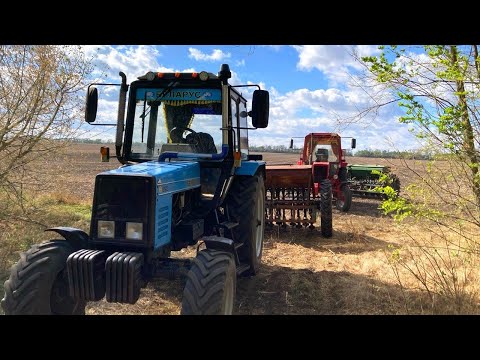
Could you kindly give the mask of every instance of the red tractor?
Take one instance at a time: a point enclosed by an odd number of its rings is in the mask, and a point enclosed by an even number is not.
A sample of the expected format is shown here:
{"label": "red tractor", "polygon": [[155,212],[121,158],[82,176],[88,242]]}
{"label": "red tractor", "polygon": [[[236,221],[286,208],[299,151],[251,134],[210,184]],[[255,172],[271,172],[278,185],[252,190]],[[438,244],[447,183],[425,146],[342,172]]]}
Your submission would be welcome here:
{"label": "red tractor", "polygon": [[[324,237],[332,237],[332,198],[336,203],[336,207],[342,211],[348,211],[351,205],[352,197],[347,178],[347,164],[345,160],[345,154],[341,147],[341,139],[338,134],[330,133],[311,133],[306,136],[302,156],[296,165],[266,165],[266,224],[275,224],[283,226],[290,225],[299,227],[306,226],[313,228],[319,214],[321,218],[321,232]],[[352,148],[355,148],[356,140],[352,139]],[[293,138],[289,147],[293,148]]]}
{"label": "red tractor", "polygon": [[[299,161],[297,161],[297,165],[311,165],[315,198],[319,195],[320,180],[328,178],[332,185],[332,191],[333,199],[337,208],[344,213],[350,209],[352,200],[352,194],[349,187],[347,177],[347,163],[345,157],[345,151],[341,145],[341,137],[335,133],[311,133],[305,136],[304,141],[303,153]],[[352,150],[356,145],[356,139],[352,138],[351,145]],[[293,139],[292,137],[290,147],[293,148]]]}

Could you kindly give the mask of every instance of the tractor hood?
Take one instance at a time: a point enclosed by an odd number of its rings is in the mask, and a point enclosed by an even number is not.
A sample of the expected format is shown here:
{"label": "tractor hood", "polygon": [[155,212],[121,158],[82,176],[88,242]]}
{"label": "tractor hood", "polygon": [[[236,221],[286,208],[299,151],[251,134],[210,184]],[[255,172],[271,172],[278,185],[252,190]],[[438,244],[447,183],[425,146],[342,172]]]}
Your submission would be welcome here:
{"label": "tractor hood", "polygon": [[191,188],[200,187],[200,167],[198,162],[165,162],[151,161],[133,165],[125,166],[112,170],[101,173],[99,175],[139,176],[154,177],[156,182],[159,193],[182,191]]}

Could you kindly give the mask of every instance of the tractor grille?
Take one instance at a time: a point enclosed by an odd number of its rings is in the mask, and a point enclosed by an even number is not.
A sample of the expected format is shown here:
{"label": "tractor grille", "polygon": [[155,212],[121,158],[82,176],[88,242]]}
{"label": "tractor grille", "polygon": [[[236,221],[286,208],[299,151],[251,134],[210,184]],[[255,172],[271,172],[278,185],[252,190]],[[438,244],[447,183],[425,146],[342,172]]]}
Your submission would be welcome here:
{"label": "tractor grille", "polygon": [[121,176],[111,175],[97,176],[93,208],[91,232],[92,238],[97,239],[97,230],[98,220],[106,220],[115,222],[115,240],[126,240],[126,222],[136,222],[143,223],[143,240],[149,239],[151,230],[149,225],[149,216],[153,211],[152,203],[155,199],[152,189],[152,182],[150,177]]}

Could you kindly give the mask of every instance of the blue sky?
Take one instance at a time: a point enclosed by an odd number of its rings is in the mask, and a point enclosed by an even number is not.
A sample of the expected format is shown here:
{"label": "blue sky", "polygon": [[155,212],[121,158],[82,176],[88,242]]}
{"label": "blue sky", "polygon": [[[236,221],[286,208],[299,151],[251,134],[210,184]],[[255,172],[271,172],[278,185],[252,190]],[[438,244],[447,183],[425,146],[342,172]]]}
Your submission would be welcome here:
{"label": "blue sky", "polygon": [[[401,113],[397,106],[382,108],[377,115],[358,119],[358,113],[372,104],[372,98],[358,85],[365,85],[359,76],[362,68],[350,54],[355,51],[362,56],[379,54],[376,46],[328,45],[271,46],[253,45],[164,45],[160,46],[114,45],[87,45],[84,52],[92,58],[97,68],[94,74],[104,82],[119,82],[118,72],[123,70],[129,83],[149,71],[206,71],[217,73],[222,63],[228,63],[232,72],[231,84],[257,84],[270,92],[270,123],[268,128],[249,132],[250,143],[255,145],[275,144],[288,146],[290,137],[303,136],[310,132],[336,132],[345,137],[350,136],[357,138],[357,149],[378,149],[399,150],[419,148],[419,144],[406,125],[398,123],[397,118]],[[116,93],[111,89],[100,88],[99,121],[114,122],[118,105]],[[113,139],[115,130],[85,124],[82,128],[84,132],[81,137]],[[244,97],[251,99],[252,88],[245,88]]]}

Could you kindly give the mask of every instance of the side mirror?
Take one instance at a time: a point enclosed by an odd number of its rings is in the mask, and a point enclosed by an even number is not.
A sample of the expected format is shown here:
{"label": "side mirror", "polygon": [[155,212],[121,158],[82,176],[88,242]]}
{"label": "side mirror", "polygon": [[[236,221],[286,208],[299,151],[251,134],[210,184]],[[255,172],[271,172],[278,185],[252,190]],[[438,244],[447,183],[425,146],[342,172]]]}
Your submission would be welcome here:
{"label": "side mirror", "polygon": [[290,141],[290,145],[289,148],[292,149],[293,149],[293,137]]}
{"label": "side mirror", "polygon": [[253,127],[258,128],[265,128],[268,126],[269,112],[269,92],[265,90],[255,90],[253,94],[252,105],[252,110],[248,113],[252,118],[252,123]]}
{"label": "side mirror", "polygon": [[95,121],[97,112],[98,98],[98,91],[96,87],[90,86],[87,91],[86,101],[85,114],[85,121],[89,123],[93,123]]}
{"label": "side mirror", "polygon": [[351,148],[354,149],[356,148],[356,139],[354,138],[352,138],[351,143]]}

